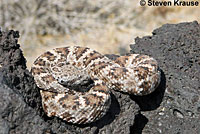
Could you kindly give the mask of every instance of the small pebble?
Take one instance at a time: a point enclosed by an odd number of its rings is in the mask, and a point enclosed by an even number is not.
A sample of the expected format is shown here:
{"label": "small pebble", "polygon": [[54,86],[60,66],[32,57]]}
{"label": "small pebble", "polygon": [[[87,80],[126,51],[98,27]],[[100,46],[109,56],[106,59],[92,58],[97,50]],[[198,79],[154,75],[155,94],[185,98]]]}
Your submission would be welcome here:
{"label": "small pebble", "polygon": [[162,130],[158,128],[157,127],[157,131],[160,133],[162,133]]}
{"label": "small pebble", "polygon": [[173,115],[179,118],[184,118],[184,116],[182,112],[176,109],[173,110]]}
{"label": "small pebble", "polygon": [[187,112],[190,117],[193,117],[194,115],[194,113],[193,112],[188,110]]}
{"label": "small pebble", "polygon": [[159,112],[158,114],[162,116],[164,115],[164,112]]}

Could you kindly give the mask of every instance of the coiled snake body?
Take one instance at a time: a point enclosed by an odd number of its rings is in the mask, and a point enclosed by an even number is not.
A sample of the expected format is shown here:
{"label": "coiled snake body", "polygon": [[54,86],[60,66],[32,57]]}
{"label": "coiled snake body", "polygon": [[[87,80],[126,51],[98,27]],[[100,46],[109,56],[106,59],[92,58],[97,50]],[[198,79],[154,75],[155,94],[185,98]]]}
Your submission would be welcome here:
{"label": "coiled snake body", "polygon": [[[156,60],[146,55],[132,54],[125,56],[120,56],[114,61],[111,60],[97,52],[89,48],[83,47],[74,46],[72,47],[57,48],[46,52],[37,58],[34,63],[31,69],[33,75],[37,86],[41,89],[40,92],[42,99],[43,108],[45,112],[49,117],[56,116],[65,120],[72,123],[81,124],[90,123],[99,119],[105,114],[109,107],[111,102],[110,93],[110,89],[112,89],[137,95],[145,95],[153,92],[158,85],[160,81],[160,72]],[[74,90],[73,88],[85,87],[90,81],[94,81],[91,87],[88,92],[82,92]]]}

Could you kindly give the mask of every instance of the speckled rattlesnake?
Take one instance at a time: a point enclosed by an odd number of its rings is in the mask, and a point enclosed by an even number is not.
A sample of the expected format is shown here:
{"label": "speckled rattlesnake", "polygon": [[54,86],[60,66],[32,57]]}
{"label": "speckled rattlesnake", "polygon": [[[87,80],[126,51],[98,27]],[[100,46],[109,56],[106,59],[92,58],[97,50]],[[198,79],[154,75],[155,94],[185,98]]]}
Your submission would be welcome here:
{"label": "speckled rattlesnake", "polygon": [[[111,99],[110,98],[110,89],[112,89],[137,95],[145,95],[150,93],[155,90],[158,85],[160,81],[160,72],[156,60],[146,55],[132,54],[125,56],[120,56],[114,61],[111,60],[97,52],[91,49],[83,47],[75,47],[71,47],[57,48],[46,52],[37,58],[32,66],[31,71],[38,87],[42,89],[40,91],[42,98],[43,109],[49,117],[56,116],[65,120],[72,123],[81,124],[90,123],[97,120],[103,116],[109,108]],[[93,82],[92,87],[86,92],[82,92],[71,89],[71,88],[76,87],[82,87],[92,80]]]}

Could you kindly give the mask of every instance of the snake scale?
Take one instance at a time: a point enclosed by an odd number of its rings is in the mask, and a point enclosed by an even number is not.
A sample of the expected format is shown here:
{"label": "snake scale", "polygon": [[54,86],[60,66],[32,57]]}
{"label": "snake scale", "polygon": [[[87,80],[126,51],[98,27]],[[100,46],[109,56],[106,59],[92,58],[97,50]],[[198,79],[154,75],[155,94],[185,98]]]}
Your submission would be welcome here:
{"label": "snake scale", "polygon": [[[34,77],[35,82],[40,89],[40,93],[42,97],[42,105],[45,112],[49,117],[56,116],[68,122],[79,124],[84,124],[93,122],[105,115],[111,103],[110,90],[111,89],[137,95],[145,95],[153,92],[160,82],[160,73],[157,61],[151,57],[145,55],[135,54],[131,54],[119,57],[114,61],[87,47],[72,46],[72,47],[57,48],[46,52],[37,58],[31,67],[31,71]],[[78,91],[79,88],[86,88],[88,84],[90,88],[88,91]]]}

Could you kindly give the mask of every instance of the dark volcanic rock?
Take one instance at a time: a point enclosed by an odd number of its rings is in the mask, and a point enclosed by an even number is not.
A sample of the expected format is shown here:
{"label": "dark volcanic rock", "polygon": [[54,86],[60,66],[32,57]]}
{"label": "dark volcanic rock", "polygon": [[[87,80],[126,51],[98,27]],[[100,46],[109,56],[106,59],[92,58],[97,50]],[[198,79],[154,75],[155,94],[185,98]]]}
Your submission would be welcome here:
{"label": "dark volcanic rock", "polygon": [[[41,98],[37,87],[31,74],[26,68],[26,61],[17,43],[17,38],[19,38],[18,32],[12,31],[4,32],[0,31],[0,107],[0,134],[17,133],[23,134],[30,133],[35,133],[40,134],[44,133],[57,134],[108,134],[153,133],[168,133],[172,134],[183,133],[200,133],[200,121],[200,62],[200,25],[196,22],[191,23],[185,23],[169,25],[170,24],[164,25],[160,28],[153,31],[153,36],[149,36],[141,38],[136,38],[136,44],[131,45],[131,53],[140,53],[149,55],[158,60],[162,73],[161,83],[155,92],[149,95],[140,97],[131,95],[132,96],[118,92],[112,91],[112,103],[110,108],[106,115],[100,120],[90,124],[82,125],[76,125],[70,124],[56,117],[50,118],[44,114],[41,104]],[[116,59],[117,55],[105,55],[112,59]]]}
{"label": "dark volcanic rock", "polygon": [[[163,70],[166,81],[166,88],[164,97],[161,104],[157,109],[150,111],[146,111],[146,105],[142,102],[137,103],[139,104],[143,114],[148,120],[142,132],[145,133],[152,133],[189,134],[187,133],[195,134],[200,133],[200,72],[200,26],[196,21],[191,23],[169,24],[164,25],[160,28],[153,31],[153,36],[149,36],[141,38],[136,38],[135,44],[131,45],[132,53],[141,53],[149,55],[155,58],[159,63],[161,69]],[[140,99],[136,98],[137,101]],[[153,98],[157,96],[152,96]],[[137,130],[133,129],[135,132]]]}
{"label": "dark volcanic rock", "polygon": [[1,94],[0,101],[0,133],[3,134],[13,134],[18,133],[22,134],[29,133],[42,133],[47,125],[47,123],[42,120],[39,115],[37,115],[34,109],[30,107],[25,103],[23,97],[18,94],[6,85],[5,83],[9,83],[5,78],[1,72],[0,74],[0,96]]}

